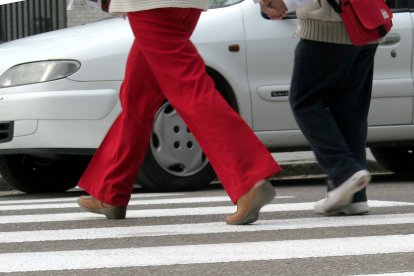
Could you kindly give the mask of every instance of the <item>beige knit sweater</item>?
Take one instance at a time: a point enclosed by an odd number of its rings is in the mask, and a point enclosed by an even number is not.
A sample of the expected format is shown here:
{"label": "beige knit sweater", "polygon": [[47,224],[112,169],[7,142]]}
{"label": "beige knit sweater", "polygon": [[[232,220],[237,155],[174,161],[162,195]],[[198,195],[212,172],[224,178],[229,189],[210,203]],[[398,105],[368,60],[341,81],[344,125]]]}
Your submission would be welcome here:
{"label": "beige knit sweater", "polygon": [[207,10],[208,6],[208,0],[111,0],[109,11],[111,13],[124,13],[145,10],[160,8],[195,8],[205,10]]}
{"label": "beige knit sweater", "polygon": [[311,0],[308,4],[300,8],[296,11],[298,20],[298,29],[297,34],[300,38],[305,39],[323,42],[346,44],[351,44],[348,34],[338,13],[336,13],[326,0]]}

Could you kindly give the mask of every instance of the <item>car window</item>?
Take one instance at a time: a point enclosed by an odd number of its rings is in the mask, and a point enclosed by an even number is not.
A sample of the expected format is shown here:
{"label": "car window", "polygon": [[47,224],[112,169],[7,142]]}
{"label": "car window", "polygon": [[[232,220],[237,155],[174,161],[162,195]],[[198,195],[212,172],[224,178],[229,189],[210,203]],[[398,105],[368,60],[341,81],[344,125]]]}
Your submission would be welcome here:
{"label": "car window", "polygon": [[241,2],[245,0],[210,0],[209,8],[212,9],[216,8],[220,8],[229,6],[240,3]]}

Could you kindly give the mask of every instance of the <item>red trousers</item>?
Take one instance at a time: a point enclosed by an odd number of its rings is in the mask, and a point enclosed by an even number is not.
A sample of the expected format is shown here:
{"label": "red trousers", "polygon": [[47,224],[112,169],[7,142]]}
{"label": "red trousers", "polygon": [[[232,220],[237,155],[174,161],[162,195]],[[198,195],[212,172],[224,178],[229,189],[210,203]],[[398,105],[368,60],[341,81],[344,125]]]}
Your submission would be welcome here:
{"label": "red trousers", "polygon": [[201,12],[200,10],[188,8],[168,8],[129,13],[128,16],[135,38],[127,61],[125,77],[120,92],[122,111],[110,129],[83,175],[78,185],[94,197],[112,206],[126,206],[129,202],[135,179],[148,149],[155,114],[165,99],[169,101],[187,125],[199,143],[232,201],[234,203],[257,182],[276,173],[280,168],[271,155],[240,116],[228,104],[215,88],[215,84],[206,72],[204,62],[189,39],[195,27]]}

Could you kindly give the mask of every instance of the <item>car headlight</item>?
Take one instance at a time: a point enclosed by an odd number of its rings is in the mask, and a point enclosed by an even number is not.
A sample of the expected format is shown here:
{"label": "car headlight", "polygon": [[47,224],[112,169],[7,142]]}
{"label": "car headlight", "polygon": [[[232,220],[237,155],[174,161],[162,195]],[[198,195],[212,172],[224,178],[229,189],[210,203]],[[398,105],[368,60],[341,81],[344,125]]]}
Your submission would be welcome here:
{"label": "car headlight", "polygon": [[4,74],[0,76],[0,87],[7,87],[30,84],[45,82],[59,79],[64,78],[76,72],[80,67],[80,62],[73,60],[50,60],[48,61],[40,61],[27,63],[16,65],[8,69]]}

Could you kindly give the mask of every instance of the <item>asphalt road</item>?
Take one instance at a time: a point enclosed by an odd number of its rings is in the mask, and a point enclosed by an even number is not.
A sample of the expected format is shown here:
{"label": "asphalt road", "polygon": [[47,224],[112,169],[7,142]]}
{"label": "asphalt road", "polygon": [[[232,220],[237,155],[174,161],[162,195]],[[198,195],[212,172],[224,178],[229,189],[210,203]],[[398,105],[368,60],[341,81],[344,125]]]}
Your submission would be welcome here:
{"label": "asphalt road", "polygon": [[298,179],[273,180],[278,194],[271,204],[265,207],[258,222],[249,226],[229,226],[224,223],[225,215],[235,210],[219,184],[213,184],[205,191],[163,194],[146,193],[137,189],[131,201],[126,220],[116,221],[104,219],[98,215],[82,212],[75,204],[76,198],[83,192],[75,189],[63,194],[28,195],[4,192],[0,199],[0,272],[33,275],[263,275],[369,275],[399,273],[394,275],[414,275],[414,178],[408,176],[402,177],[389,174],[375,175],[368,189],[371,208],[370,215],[345,217],[326,217],[313,212],[312,203],[324,196],[323,178],[318,177]]}
{"label": "asphalt road", "polygon": [[[312,152],[310,151],[302,151],[296,152],[273,153],[274,158],[280,163],[283,169],[281,172],[274,176],[275,181],[276,180],[309,179],[320,178],[324,176],[323,172],[320,169]],[[367,156],[369,168],[370,172],[376,174],[388,174],[389,172],[385,170],[380,166],[376,162],[368,148],[367,151]],[[13,191],[13,187],[12,187],[0,176],[0,197],[6,190],[6,194],[14,193],[18,193],[17,191]]]}

